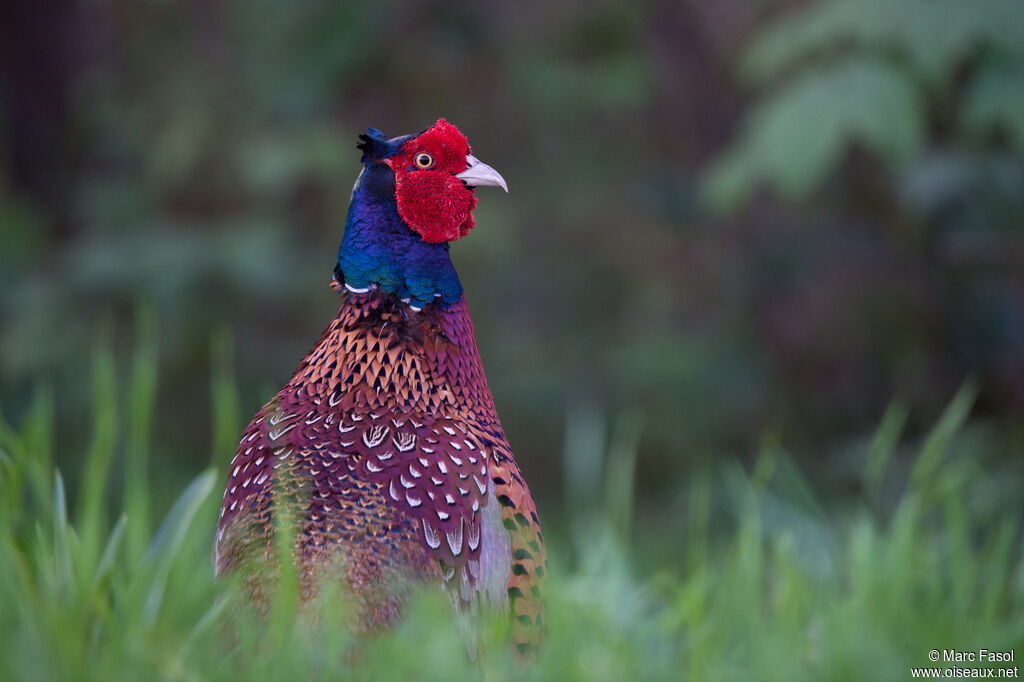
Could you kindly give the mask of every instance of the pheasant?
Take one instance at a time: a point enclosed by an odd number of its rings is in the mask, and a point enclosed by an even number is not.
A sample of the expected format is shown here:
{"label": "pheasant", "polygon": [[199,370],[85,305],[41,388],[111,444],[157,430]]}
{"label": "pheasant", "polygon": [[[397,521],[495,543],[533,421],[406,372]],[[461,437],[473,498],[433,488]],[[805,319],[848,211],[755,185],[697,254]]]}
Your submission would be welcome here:
{"label": "pheasant", "polygon": [[[503,431],[483,369],[467,304],[448,247],[475,227],[476,186],[508,187],[499,173],[473,156],[464,134],[443,118],[420,134],[390,138],[372,127],[360,140],[363,168],[355,183],[332,285],[341,295],[340,309],[284,388],[256,414],[244,432],[229,467],[214,550],[216,574],[238,571],[255,603],[266,605],[281,559],[294,562],[303,601],[314,598],[324,581],[336,581],[353,599],[357,632],[372,632],[399,621],[412,588],[422,584],[443,586],[460,612],[484,608],[508,612],[513,619],[513,638],[520,653],[529,653],[537,645],[543,625],[541,590],[547,560],[536,507]],[[274,519],[291,519],[295,530],[291,557],[277,557]]]}

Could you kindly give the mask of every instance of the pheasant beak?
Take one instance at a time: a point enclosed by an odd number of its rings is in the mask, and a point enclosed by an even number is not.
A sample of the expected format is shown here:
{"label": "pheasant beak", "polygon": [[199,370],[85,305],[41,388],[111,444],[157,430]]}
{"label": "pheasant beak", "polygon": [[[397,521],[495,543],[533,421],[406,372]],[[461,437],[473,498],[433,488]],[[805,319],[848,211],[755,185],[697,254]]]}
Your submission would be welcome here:
{"label": "pheasant beak", "polygon": [[508,192],[507,184],[500,174],[493,168],[481,162],[472,155],[466,155],[467,169],[455,176],[470,186],[491,186],[500,187]]}

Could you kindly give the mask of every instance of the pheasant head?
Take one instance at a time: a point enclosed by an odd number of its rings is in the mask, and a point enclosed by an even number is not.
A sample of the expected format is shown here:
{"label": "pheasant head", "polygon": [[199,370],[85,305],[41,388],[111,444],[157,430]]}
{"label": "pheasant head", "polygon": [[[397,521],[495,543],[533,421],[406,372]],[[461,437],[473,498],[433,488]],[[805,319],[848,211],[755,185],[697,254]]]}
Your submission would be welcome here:
{"label": "pheasant head", "polygon": [[467,235],[476,223],[472,213],[478,203],[473,189],[478,186],[497,186],[507,190],[507,185],[499,173],[473,156],[467,139],[456,127],[442,118],[420,134],[390,138],[373,128],[359,138],[364,168],[356,182],[335,274],[336,281],[354,292],[378,287],[409,301],[411,307],[418,310],[437,299],[444,303],[453,303],[461,297],[462,289],[448,255],[449,243]]}

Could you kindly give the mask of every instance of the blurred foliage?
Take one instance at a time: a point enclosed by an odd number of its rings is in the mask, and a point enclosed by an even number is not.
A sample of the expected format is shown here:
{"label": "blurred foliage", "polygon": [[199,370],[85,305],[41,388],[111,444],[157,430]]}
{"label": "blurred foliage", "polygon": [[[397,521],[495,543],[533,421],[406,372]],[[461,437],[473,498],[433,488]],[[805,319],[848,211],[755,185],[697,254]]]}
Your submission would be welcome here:
{"label": "blurred foliage", "polygon": [[[158,510],[141,485],[166,481],[176,464],[148,459],[152,443],[143,425],[157,417],[152,404],[135,407],[157,373],[154,339],[147,335],[137,349],[128,388],[113,391],[109,347],[95,353],[92,406],[97,426],[90,443],[72,454],[84,460],[83,490],[69,490],[55,464],[53,395],[42,389],[17,428],[0,419],[0,671],[3,680],[334,680],[611,680],[644,679],[905,680],[912,666],[929,666],[927,652],[935,648],[1009,650],[1024,645],[1024,573],[1020,534],[1021,462],[1001,463],[965,423],[978,389],[970,382],[959,391],[919,446],[903,437],[906,410],[894,405],[873,439],[850,454],[864,480],[864,494],[837,505],[819,497],[779,444],[766,442],[751,474],[729,460],[704,470],[682,492],[686,527],[659,542],[678,551],[681,559],[652,571],[642,567],[643,543],[628,530],[637,495],[630,482],[639,424],[635,415],[624,415],[607,443],[597,414],[580,411],[563,453],[566,468],[587,457],[587,472],[606,493],[595,497],[587,479],[568,481],[567,497],[590,503],[570,512],[570,529],[545,533],[553,553],[548,588],[547,638],[537,662],[523,667],[506,644],[508,625],[500,618],[478,624],[479,659],[471,663],[466,640],[440,590],[424,589],[400,626],[375,638],[358,639],[348,630],[346,601],[332,588],[296,614],[297,585],[281,590],[267,620],[256,619],[241,604],[243,590],[230,579],[214,581],[209,559],[224,471],[205,470],[174,490],[177,498],[154,532],[146,519]],[[221,362],[212,379],[216,435],[239,429],[231,371]],[[152,478],[125,478],[121,487],[107,490],[116,461],[135,472],[153,467]],[[911,471],[898,470],[900,449],[916,451]],[[115,419],[125,400],[134,407],[130,420]]]}
{"label": "blurred foliage", "polygon": [[804,197],[834,171],[848,147],[857,143],[892,165],[902,166],[923,154],[928,135],[962,146],[978,146],[998,134],[1023,151],[1024,117],[1019,86],[1024,75],[1024,6],[1014,0],[986,0],[964,4],[955,0],[909,0],[895,4],[878,0],[837,0],[810,5],[764,29],[747,51],[741,67],[744,80],[774,89],[751,113],[741,137],[710,172],[707,191],[715,205],[732,206],[747,198],[758,184],[766,183],[788,197]]}
{"label": "blurred foliage", "polygon": [[840,161],[851,143],[858,143],[887,160],[895,163],[904,162],[920,152],[923,142],[924,117],[918,94],[902,76],[882,62],[865,58],[819,68],[777,94],[750,114],[748,132],[712,172],[709,183],[712,201],[722,205],[736,204],[760,182],[768,182],[789,197],[802,197],[818,186]]}

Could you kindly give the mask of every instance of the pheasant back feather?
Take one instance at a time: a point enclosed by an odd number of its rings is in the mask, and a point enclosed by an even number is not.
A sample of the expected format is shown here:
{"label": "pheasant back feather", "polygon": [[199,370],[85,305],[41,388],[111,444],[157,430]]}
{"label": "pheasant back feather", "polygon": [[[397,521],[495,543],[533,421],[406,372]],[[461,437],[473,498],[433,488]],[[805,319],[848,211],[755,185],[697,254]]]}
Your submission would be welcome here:
{"label": "pheasant back feather", "polygon": [[536,508],[511,453],[486,382],[466,301],[415,311],[394,295],[374,289],[365,293],[344,292],[340,311],[283,389],[255,417],[243,435],[229,470],[214,557],[219,573],[243,565],[252,597],[261,602],[274,575],[273,532],[275,509],[298,519],[294,558],[302,580],[303,598],[310,599],[324,579],[339,579],[356,598],[360,629],[371,630],[397,620],[413,583],[443,583],[461,608],[481,601],[494,608],[512,610],[517,646],[524,652],[537,643],[542,626],[541,588],[546,558]]}

